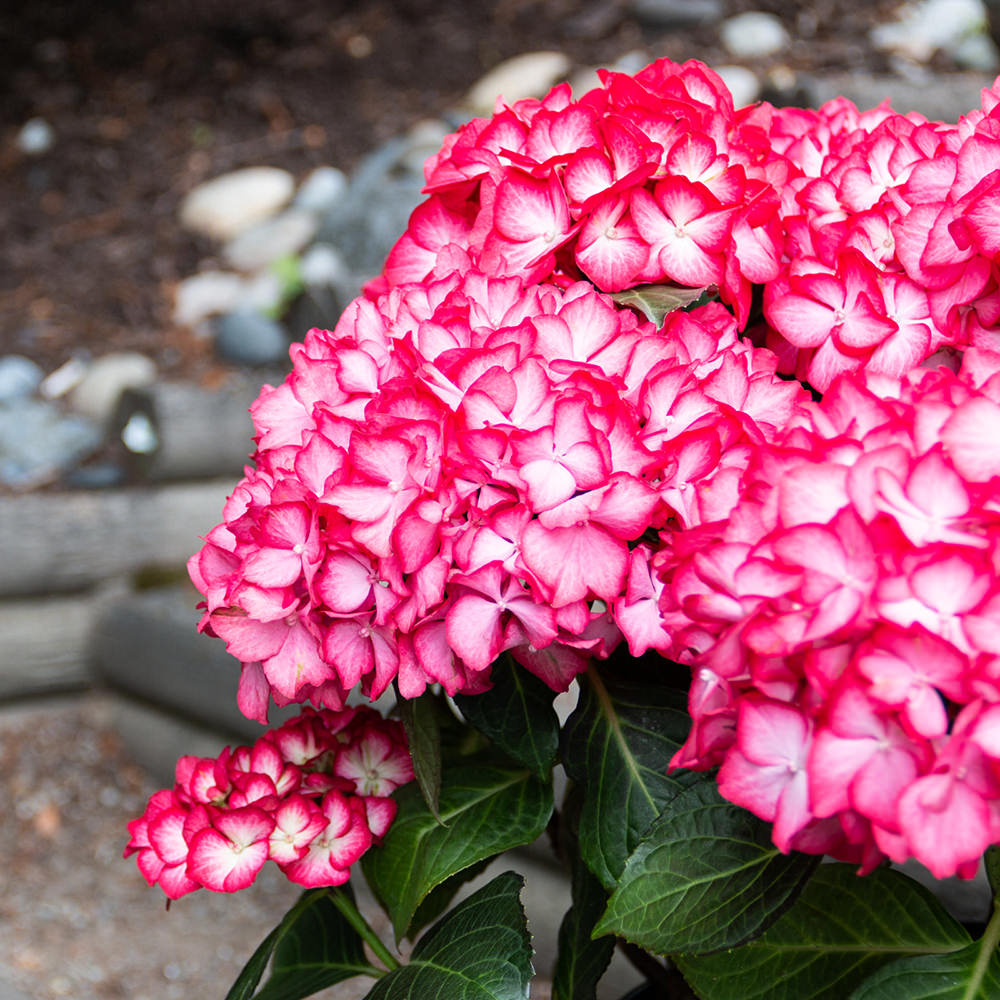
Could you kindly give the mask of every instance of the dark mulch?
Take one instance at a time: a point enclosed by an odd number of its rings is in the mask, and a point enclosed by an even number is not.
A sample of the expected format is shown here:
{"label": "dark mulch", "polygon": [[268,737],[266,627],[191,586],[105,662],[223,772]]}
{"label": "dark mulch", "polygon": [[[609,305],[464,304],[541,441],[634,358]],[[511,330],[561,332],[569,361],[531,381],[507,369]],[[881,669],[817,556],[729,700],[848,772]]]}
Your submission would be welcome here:
{"label": "dark mulch", "polygon": [[[99,4],[43,2],[8,5],[0,17],[0,350],[32,355],[49,371],[78,350],[98,355],[114,349],[137,349],[154,357],[165,373],[207,378],[214,372],[204,343],[170,324],[171,287],[212,254],[212,247],[179,230],[175,218],[181,197],[201,180],[240,166],[263,163],[285,167],[301,178],[311,167],[328,162],[348,171],[364,153],[423,117],[445,111],[496,62],[530,49],[559,48],[581,66],[602,64],[640,47],[675,59],[721,60],[714,25],[670,34],[641,24],[616,0],[178,0],[106,0]],[[889,0],[727,0],[727,12],[770,8],[800,37],[782,59],[794,69],[884,68],[865,38],[871,24],[897,5]],[[36,115],[53,125],[57,142],[49,154],[33,159],[19,153],[14,140],[21,125]]]}

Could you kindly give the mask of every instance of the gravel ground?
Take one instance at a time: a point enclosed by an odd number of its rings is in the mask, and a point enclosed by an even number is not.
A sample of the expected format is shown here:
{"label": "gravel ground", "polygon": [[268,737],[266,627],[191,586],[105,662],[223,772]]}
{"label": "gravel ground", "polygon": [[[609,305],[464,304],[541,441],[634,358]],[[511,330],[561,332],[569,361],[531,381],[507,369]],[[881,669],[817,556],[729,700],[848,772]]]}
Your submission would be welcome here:
{"label": "gravel ground", "polygon": [[[110,725],[110,701],[105,695],[93,694],[0,710],[0,1000],[119,1000],[179,1000],[198,998],[221,1000],[254,948],[295,900],[299,891],[269,864],[251,889],[229,896],[201,890],[174,902],[167,911],[163,894],[146,886],[133,861],[122,859],[128,820],[140,814],[156,786],[145,772],[129,760]],[[367,979],[325,991],[326,1000],[358,1000],[371,984]]]}

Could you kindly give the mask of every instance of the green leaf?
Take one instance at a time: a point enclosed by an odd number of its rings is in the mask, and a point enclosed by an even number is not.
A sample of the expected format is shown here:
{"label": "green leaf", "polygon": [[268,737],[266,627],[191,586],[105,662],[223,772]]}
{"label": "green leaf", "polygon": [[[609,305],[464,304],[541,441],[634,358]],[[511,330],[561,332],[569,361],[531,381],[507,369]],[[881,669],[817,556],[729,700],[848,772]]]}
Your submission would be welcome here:
{"label": "green leaf", "polygon": [[595,941],[592,937],[593,931],[607,905],[607,893],[582,862],[578,859],[572,870],[572,903],[560,926],[558,937],[558,953],[553,985],[553,1000],[594,1000],[598,983],[610,963],[615,945],[613,937],[602,937]]}
{"label": "green leaf", "polygon": [[931,893],[901,872],[882,868],[866,876],[858,876],[853,865],[829,864],[819,866],[795,903],[762,936],[735,950],[708,956],[673,956],[694,991],[705,1000],[841,1000],[878,967],[901,957],[961,949],[970,939],[964,929],[945,911]]}
{"label": "green leaf", "polygon": [[566,795],[560,817],[559,834],[560,852],[568,861],[571,877],[572,902],[562,921],[559,929],[557,958],[553,982],[553,1000],[595,1000],[597,984],[609,965],[616,943],[611,936],[593,940],[593,930],[607,906],[608,893],[591,873],[579,855],[578,834],[582,794],[578,786],[572,786]]}
{"label": "green leaf", "polygon": [[417,784],[432,815],[440,822],[439,809],[442,757],[437,697],[430,689],[416,699],[397,698],[402,723],[407,736],[410,754]]}
{"label": "green leaf", "polygon": [[532,948],[519,896],[524,880],[512,871],[500,875],[461,903],[444,917],[417,943],[407,964],[383,977],[367,995],[366,1000],[527,1000],[532,970],[531,962]]}
{"label": "green leaf", "polygon": [[990,949],[985,948],[983,942],[975,942],[961,950],[942,955],[924,956],[901,959],[884,966],[850,995],[850,1000],[996,1000],[1000,995],[1000,956],[995,939]]}
{"label": "green leaf", "polygon": [[[329,986],[357,975],[378,976],[382,973],[368,962],[360,935],[353,929],[332,900],[330,889],[308,890],[257,949],[226,996],[226,1000],[299,1000]],[[273,957],[271,975],[260,991],[254,992],[268,963]],[[334,891],[349,895],[349,886],[343,886]]]}
{"label": "green leaf", "polygon": [[576,709],[568,720],[563,735],[562,760],[568,776],[583,789],[585,795],[580,821],[580,852],[592,872],[606,888],[613,890],[628,858],[666,803],[693,780],[689,773],[667,776],[667,763],[685,740],[690,723],[685,693],[641,682],[628,681],[609,674],[600,675],[593,669],[580,678],[580,698]]}
{"label": "green leaf", "polygon": [[661,285],[649,284],[611,294],[611,298],[616,302],[641,312],[658,327],[662,325],[666,316],[670,312],[696,304],[704,297],[708,298],[718,293],[715,286],[706,286],[695,288],[670,285]]}
{"label": "green leaf", "polygon": [[412,783],[397,790],[398,813],[382,844],[366,852],[361,863],[367,880],[392,919],[397,940],[410,934],[413,918],[422,901],[438,885],[467,868],[508,849],[532,842],[543,832],[553,809],[552,786],[525,770],[486,760],[444,768],[439,808],[441,823],[431,814],[418,789]]}
{"label": "green leaf", "polygon": [[455,702],[469,723],[485,735],[502,751],[537,774],[546,776],[554,765],[558,749],[559,721],[552,705],[554,693],[547,685],[508,658],[504,657],[492,666],[492,688],[484,693],[472,696],[455,696]]}
{"label": "green leaf", "polygon": [[595,933],[613,933],[656,954],[683,952],[699,954],[737,946],[760,934],[790,905],[818,863],[820,858],[797,853],[783,855],[771,841],[771,827],[750,813],[720,798],[712,777],[706,777],[674,798],[631,856]]}
{"label": "green leaf", "polygon": [[1000,897],[1000,846],[996,845],[992,845],[984,852],[984,866],[992,893],[995,901]]}

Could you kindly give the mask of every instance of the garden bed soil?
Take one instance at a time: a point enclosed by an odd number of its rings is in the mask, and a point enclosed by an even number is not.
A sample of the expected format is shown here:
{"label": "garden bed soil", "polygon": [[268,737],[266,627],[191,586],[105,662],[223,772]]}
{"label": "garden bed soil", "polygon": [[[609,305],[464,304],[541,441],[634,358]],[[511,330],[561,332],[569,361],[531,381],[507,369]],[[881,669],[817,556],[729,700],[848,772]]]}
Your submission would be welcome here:
{"label": "garden bed soil", "polygon": [[[179,228],[176,214],[182,197],[201,181],[238,167],[261,163],[284,167],[300,178],[320,163],[350,171],[362,155],[421,119],[451,109],[488,68],[527,49],[561,49],[580,67],[600,65],[637,50],[681,60],[725,61],[715,23],[669,30],[637,19],[628,0],[484,0],[473,7],[462,0],[218,0],[164,4],[151,0],[111,0],[101,4],[6,5],[0,17],[0,232],[0,351],[27,354],[50,371],[79,351],[96,357],[112,350],[138,350],[154,358],[162,372],[214,384],[223,376],[207,342],[171,323],[172,288],[211,257],[214,247]],[[781,17],[797,39],[776,61],[798,72],[885,68],[885,59],[868,44],[867,30],[899,5],[892,0],[723,0],[726,16],[748,9],[767,9]],[[41,156],[19,152],[16,136],[26,121],[41,116],[53,128],[54,146]]]}

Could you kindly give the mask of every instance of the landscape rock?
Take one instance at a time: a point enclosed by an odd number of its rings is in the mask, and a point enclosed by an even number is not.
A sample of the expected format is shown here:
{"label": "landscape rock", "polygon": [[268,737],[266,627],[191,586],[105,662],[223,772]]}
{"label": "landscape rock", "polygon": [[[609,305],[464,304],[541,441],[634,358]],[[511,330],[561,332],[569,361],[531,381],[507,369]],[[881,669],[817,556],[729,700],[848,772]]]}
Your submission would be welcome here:
{"label": "landscape rock", "polygon": [[295,192],[295,180],[289,172],[276,167],[261,166],[243,168],[217,177],[197,186],[183,200],[180,211],[180,221],[185,228],[225,243],[248,228],[273,216],[289,202]]}
{"label": "landscape rock", "polygon": [[386,256],[406,227],[412,210],[423,200],[424,177],[422,169],[416,170],[407,165],[407,157],[413,147],[405,136],[388,141],[362,160],[352,177],[348,196],[323,217],[316,241],[331,244],[337,248],[349,266],[351,274],[363,276],[363,280],[374,276],[380,272]]}
{"label": "landscape rock", "polygon": [[663,29],[674,29],[694,26],[720,20],[725,14],[722,0],[631,0],[629,7],[632,14],[640,23]]}
{"label": "landscape rock", "polygon": [[57,480],[64,472],[99,448],[104,436],[95,424],[81,416],[65,415],[51,402],[34,399],[22,399],[15,402],[0,405],[0,485],[17,490],[25,490]]}
{"label": "landscape rock", "polygon": [[236,273],[217,270],[207,270],[187,277],[177,285],[174,296],[173,321],[181,325],[192,327],[196,326],[211,316],[231,311],[239,305],[245,294],[246,287],[244,278]]}
{"label": "landscape rock", "polygon": [[315,214],[300,208],[291,208],[276,216],[242,231],[225,245],[222,255],[230,265],[242,271],[254,271],[264,268],[280,258],[296,254],[309,244],[315,235],[319,224]]}
{"label": "landscape rock", "polygon": [[571,61],[564,53],[556,51],[537,51],[523,54],[500,63],[484,75],[467,93],[462,103],[472,114],[486,116],[492,114],[496,100],[500,96],[508,105],[524,98],[544,96],[551,86],[570,72]]}
{"label": "landscape rock", "polygon": [[290,339],[281,324],[271,318],[250,310],[242,310],[226,314],[216,321],[215,348],[221,358],[234,364],[257,366],[287,362]]}
{"label": "landscape rock", "polygon": [[765,58],[783,50],[790,43],[790,36],[779,18],[772,14],[758,11],[750,11],[728,19],[721,24],[719,30],[721,43],[734,58],[747,60]]}
{"label": "landscape rock", "polygon": [[301,209],[319,214],[327,211],[343,198],[349,186],[348,178],[344,172],[332,166],[322,166],[313,170],[304,180],[295,196],[293,205]]}
{"label": "landscape rock", "polygon": [[923,2],[904,6],[897,21],[875,26],[870,33],[870,39],[876,48],[889,51],[921,63],[927,62],[938,50],[953,51],[966,36],[985,32],[987,27],[987,11],[980,0],[923,0]]}
{"label": "landscape rock", "polygon": [[76,412],[103,426],[108,422],[123,392],[127,389],[147,385],[155,381],[157,374],[156,364],[145,355],[134,352],[115,352],[97,359],[89,365],[83,377],[68,394],[68,402]]}
{"label": "landscape rock", "polygon": [[44,372],[36,363],[20,355],[8,355],[0,358],[0,404],[31,396],[39,387],[44,377]]}

